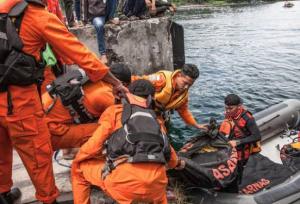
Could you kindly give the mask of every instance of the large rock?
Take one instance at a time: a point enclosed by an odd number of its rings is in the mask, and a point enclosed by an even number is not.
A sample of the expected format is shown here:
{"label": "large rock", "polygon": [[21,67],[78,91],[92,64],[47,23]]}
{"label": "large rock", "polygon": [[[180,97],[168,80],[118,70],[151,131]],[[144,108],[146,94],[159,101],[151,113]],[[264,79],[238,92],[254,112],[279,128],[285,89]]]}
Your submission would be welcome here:
{"label": "large rock", "polygon": [[[153,18],[145,20],[131,21],[121,21],[121,25],[106,24],[105,28],[107,53],[109,59],[112,63],[119,62],[123,62],[129,65],[134,74],[147,74],[155,72],[162,69],[173,70],[173,61],[172,40],[170,32],[170,28],[171,22],[167,16],[162,18]],[[83,28],[75,30],[72,30],[79,39],[93,51],[98,54],[98,49],[95,30],[93,26],[88,26]]]}

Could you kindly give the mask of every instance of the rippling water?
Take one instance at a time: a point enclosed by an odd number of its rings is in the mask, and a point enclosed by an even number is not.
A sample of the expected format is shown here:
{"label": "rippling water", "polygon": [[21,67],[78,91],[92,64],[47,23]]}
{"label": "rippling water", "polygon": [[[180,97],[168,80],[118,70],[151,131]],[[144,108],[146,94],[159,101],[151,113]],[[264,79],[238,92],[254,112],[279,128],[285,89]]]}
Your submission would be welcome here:
{"label": "rippling water", "polygon": [[[184,26],[185,34],[185,46],[186,62],[197,64],[201,72],[200,78],[196,81],[190,92],[190,108],[199,123],[208,123],[209,117],[214,116],[219,120],[223,119],[223,100],[226,95],[230,93],[235,93],[241,96],[249,110],[254,113],[286,99],[295,98],[300,99],[300,2],[292,2],[296,5],[292,8],[283,8],[283,2],[278,2],[272,4],[234,8],[223,8],[214,12],[207,12],[207,10],[198,10],[180,13],[173,19],[178,23]],[[182,144],[187,138],[193,135],[198,131],[193,128],[188,128],[176,113],[172,117],[171,134],[174,143],[178,145]]]}

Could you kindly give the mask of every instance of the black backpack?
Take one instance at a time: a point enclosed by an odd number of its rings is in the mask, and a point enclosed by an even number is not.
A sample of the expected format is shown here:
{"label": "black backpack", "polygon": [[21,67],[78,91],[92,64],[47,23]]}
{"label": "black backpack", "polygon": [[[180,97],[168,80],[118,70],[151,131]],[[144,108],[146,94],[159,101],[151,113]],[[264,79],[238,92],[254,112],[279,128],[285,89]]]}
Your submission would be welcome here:
{"label": "black backpack", "polygon": [[64,74],[58,77],[49,85],[47,85],[47,90],[49,94],[54,100],[54,104],[49,107],[46,111],[46,114],[48,114],[54,106],[58,98],[66,108],[68,108],[71,116],[72,116],[75,124],[81,124],[95,122],[96,118],[86,109],[83,103],[84,92],[81,86],[86,83],[88,79],[84,73],[84,71],[80,69],[72,69],[74,70],[69,70]]}
{"label": "black backpack", "polygon": [[175,180],[184,185],[186,189],[197,188],[205,188],[209,189],[220,188],[224,188],[231,184],[235,179],[237,175],[237,164],[238,160],[237,153],[236,149],[231,147],[223,136],[217,134],[213,131],[208,132],[200,132],[197,136],[193,138],[189,141],[182,147],[178,153],[178,155],[186,164],[184,170],[170,172],[170,175],[175,178]]}
{"label": "black backpack", "polygon": [[20,86],[29,85],[35,83],[41,83],[43,78],[43,73],[45,65],[43,62],[37,62],[33,56],[27,54],[22,51],[23,43],[19,36],[19,30],[24,12],[26,9],[29,3],[34,3],[43,6],[43,4],[38,0],[23,0],[15,5],[8,13],[1,13],[0,16],[0,87],[0,91],[6,91],[8,85],[15,85]]}
{"label": "black backpack", "polygon": [[129,104],[127,101],[124,106],[122,117],[122,127],[115,131],[112,135],[106,142],[105,146],[106,146],[105,152],[107,161],[102,174],[104,177],[118,165],[125,162],[136,163],[157,163],[166,164],[170,159],[171,152],[167,136],[161,132],[159,123],[157,122],[155,113],[152,109],[140,107],[140,106]]}

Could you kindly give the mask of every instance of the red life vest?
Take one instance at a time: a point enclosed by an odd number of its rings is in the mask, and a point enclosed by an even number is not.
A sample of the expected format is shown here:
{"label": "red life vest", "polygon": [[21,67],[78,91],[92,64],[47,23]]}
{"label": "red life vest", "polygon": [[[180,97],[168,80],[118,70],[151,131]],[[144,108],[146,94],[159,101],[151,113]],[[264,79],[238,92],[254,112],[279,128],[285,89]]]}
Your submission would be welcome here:
{"label": "red life vest", "polygon": [[[229,140],[240,139],[250,136],[251,136],[251,132],[247,129],[247,122],[248,120],[252,120],[254,119],[252,115],[249,111],[245,110],[244,110],[236,117],[231,119],[227,119],[223,121],[219,130],[222,133],[228,136]],[[247,160],[251,154],[256,153],[261,151],[261,147],[260,142],[253,142],[255,143],[245,144],[241,145],[237,147],[239,160]]]}

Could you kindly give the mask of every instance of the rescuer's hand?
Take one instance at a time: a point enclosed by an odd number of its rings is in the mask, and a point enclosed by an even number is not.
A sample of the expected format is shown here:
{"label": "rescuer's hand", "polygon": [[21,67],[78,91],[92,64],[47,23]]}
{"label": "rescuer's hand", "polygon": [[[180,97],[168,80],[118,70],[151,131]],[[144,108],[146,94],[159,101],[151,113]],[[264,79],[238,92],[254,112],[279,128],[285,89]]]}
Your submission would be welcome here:
{"label": "rescuer's hand", "polygon": [[204,131],[208,131],[208,129],[207,125],[203,124],[195,124],[195,126],[196,128],[204,130]]}
{"label": "rescuer's hand", "polygon": [[120,95],[124,95],[124,97],[126,93],[129,93],[129,91],[121,82],[120,84],[113,87],[113,93],[118,99]]}
{"label": "rescuer's hand", "polygon": [[184,168],[186,164],[184,160],[180,159],[179,159],[177,164],[175,168],[176,170],[180,170],[184,169]]}
{"label": "rescuer's hand", "polygon": [[151,7],[152,3],[150,0],[145,0],[146,5],[149,9]]}
{"label": "rescuer's hand", "polygon": [[237,141],[235,140],[231,140],[227,142],[233,147],[236,147],[237,145]]}

